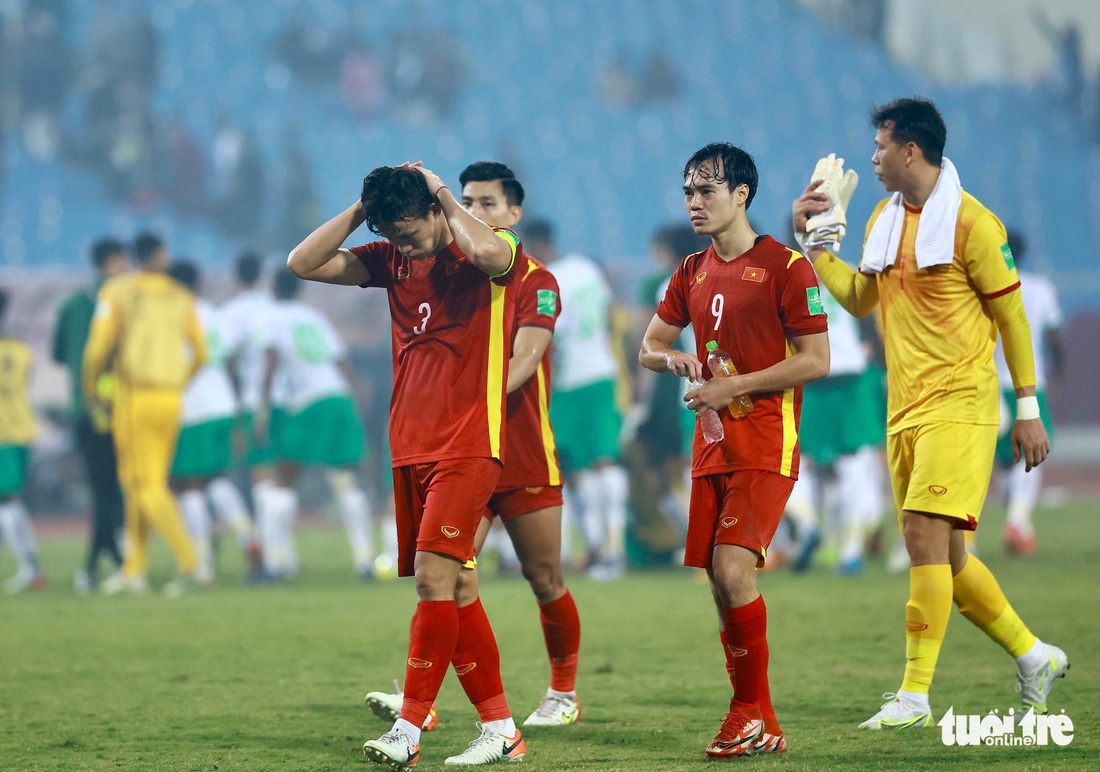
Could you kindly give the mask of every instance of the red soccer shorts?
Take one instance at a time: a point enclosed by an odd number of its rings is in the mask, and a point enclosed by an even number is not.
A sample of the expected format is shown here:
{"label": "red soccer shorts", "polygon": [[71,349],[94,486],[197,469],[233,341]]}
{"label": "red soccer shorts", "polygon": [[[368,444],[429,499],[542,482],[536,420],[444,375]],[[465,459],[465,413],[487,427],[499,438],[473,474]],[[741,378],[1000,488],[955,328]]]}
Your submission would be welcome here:
{"label": "red soccer shorts", "polygon": [[414,572],[415,552],[420,551],[446,554],[463,563],[473,559],[476,530],[499,478],[502,467],[498,460],[488,458],[467,458],[403,466],[393,469],[394,492],[398,535],[398,576],[411,576]]}
{"label": "red soccer shorts", "polygon": [[729,544],[745,547],[759,555],[758,566],[764,565],[767,549],[775,533],[795,481],[777,473],[758,470],[745,470],[722,474],[714,474],[692,479],[689,513],[689,523],[684,561],[685,566],[710,569],[714,545]]}
{"label": "red soccer shorts", "polygon": [[543,486],[500,489],[494,492],[489,502],[486,517],[500,517],[502,521],[507,521],[529,513],[556,506],[561,506],[563,502],[562,486]]}

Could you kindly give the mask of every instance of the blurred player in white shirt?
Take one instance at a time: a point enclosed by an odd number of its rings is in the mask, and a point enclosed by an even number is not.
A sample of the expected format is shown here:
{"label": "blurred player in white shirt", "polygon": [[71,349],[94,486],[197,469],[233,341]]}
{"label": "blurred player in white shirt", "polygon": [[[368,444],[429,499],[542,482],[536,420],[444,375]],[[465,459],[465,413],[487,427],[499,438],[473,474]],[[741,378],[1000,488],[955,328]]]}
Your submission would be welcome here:
{"label": "blurred player in white shirt", "polygon": [[296,299],[303,283],[288,270],[280,270],[274,280],[276,311],[270,331],[263,393],[274,403],[272,410],[271,437],[279,467],[274,494],[277,528],[269,559],[265,553],[265,570],[277,576],[296,573],[297,555],[292,534],[299,498],[294,487],[299,469],[309,464],[327,467],[329,481],[337,497],[339,510],[350,544],[356,571],[365,579],[372,578],[374,557],[368,499],[357,480],[357,469],[363,458],[364,444],[362,421],[352,395],[346,345],[327,319],[314,308]]}
{"label": "blurred player in white shirt", "polygon": [[[1047,277],[1020,269],[1021,259],[1026,251],[1026,243],[1020,234],[1009,231],[1008,242],[1018,270],[1024,307],[1030,325],[1035,365],[1036,395],[1039,402],[1040,414],[1049,436],[1053,438],[1054,433],[1046,398],[1048,381],[1060,381],[1063,372],[1064,348],[1061,336],[1064,320],[1055,286]],[[1036,467],[1026,474],[1023,465],[1013,463],[1013,452],[1007,430],[998,440],[996,459],[1003,470],[1002,487],[1007,492],[1007,518],[1003,538],[1006,550],[1011,554],[1030,554],[1036,550],[1037,543],[1032,522],[1032,513],[1038,500],[1042,483],[1043,467]],[[1010,428],[1015,420],[1016,396],[999,339],[995,357],[999,379],[1004,397],[1001,410],[1007,410],[1008,422],[1002,421],[1002,427]]]}

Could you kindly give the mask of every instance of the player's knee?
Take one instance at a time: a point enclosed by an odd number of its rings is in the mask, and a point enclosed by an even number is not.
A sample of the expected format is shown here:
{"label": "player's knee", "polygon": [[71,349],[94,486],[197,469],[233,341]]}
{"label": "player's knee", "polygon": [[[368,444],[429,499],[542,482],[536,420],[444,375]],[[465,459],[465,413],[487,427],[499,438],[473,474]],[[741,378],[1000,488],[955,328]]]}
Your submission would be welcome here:
{"label": "player's knee", "polygon": [[748,601],[744,599],[754,597],[756,593],[755,574],[755,569],[747,572],[740,563],[730,563],[713,567],[713,580],[719,601],[723,607],[728,608],[738,607]]}
{"label": "player's knee", "polygon": [[432,556],[438,559],[421,560],[418,556],[414,570],[415,583],[419,600],[424,601],[450,600],[455,598],[457,582],[456,571],[449,565],[447,559],[439,556]]}
{"label": "player's knee", "polygon": [[546,603],[555,600],[565,593],[565,585],[560,566],[551,561],[539,561],[532,564],[523,564],[522,569],[523,576],[529,583],[534,595],[540,603]]}
{"label": "player's knee", "polygon": [[469,605],[476,601],[479,593],[479,579],[477,570],[470,570],[464,569],[460,571],[456,584],[455,597],[457,605],[461,608]]}

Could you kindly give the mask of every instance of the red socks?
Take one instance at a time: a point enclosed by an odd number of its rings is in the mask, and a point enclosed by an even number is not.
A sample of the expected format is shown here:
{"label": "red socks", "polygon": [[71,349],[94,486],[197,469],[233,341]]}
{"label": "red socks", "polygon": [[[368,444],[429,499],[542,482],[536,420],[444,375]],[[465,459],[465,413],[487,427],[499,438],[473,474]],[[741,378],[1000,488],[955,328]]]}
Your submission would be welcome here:
{"label": "red socks", "polygon": [[744,704],[758,704],[766,723],[774,725],[774,729],[778,732],[778,726],[771,703],[767,674],[769,655],[766,633],[766,608],[762,595],[748,604],[734,608],[723,609],[724,630],[722,637],[727,666],[734,689],[734,701]]}
{"label": "red socks", "polygon": [[459,634],[459,613],[454,600],[444,601],[420,601],[411,626],[409,649],[404,685],[404,700],[399,717],[418,727],[422,725],[434,702],[446,673],[447,665],[452,660]]}
{"label": "red socks", "polygon": [[511,716],[505,696],[500,673],[500,655],[491,626],[479,597],[475,602],[458,610],[458,636],[451,662],[460,682],[470,701],[475,707],[482,722],[507,719]]}
{"label": "red socks", "polygon": [[580,622],[576,604],[567,590],[563,596],[549,603],[540,606],[540,619],[551,667],[551,690],[562,692],[574,692],[577,669],[580,638]]}

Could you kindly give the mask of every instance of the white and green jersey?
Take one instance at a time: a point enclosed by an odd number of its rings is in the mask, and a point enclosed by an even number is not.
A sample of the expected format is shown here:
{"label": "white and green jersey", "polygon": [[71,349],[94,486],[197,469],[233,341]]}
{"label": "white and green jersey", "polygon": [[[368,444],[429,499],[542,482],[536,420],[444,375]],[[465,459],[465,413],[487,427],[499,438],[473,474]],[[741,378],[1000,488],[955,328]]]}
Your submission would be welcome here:
{"label": "white and green jersey", "polygon": [[338,364],[348,355],[346,345],[327,319],[311,306],[296,300],[277,301],[270,330],[270,342],[278,358],[275,387],[278,397],[272,401],[284,406],[292,412],[296,412],[323,398],[350,393],[350,387]]}
{"label": "white and green jersey", "polygon": [[562,309],[554,330],[554,388],[557,392],[574,390],[599,381],[616,379],[617,369],[611,346],[610,312],[613,296],[603,272],[595,262],[579,254],[569,254],[554,262],[549,268],[558,282]]}
{"label": "white and green jersey", "polygon": [[226,369],[226,363],[230,353],[237,345],[236,336],[239,328],[228,323],[224,315],[203,299],[196,299],[196,310],[206,339],[207,359],[203,367],[188,384],[184,393],[181,424],[187,426],[235,416],[239,408],[236,394]]}
{"label": "white and green jersey", "polygon": [[[1058,300],[1057,291],[1052,282],[1044,276],[1020,270],[1019,275],[1021,296],[1031,333],[1037,390],[1044,390],[1046,385],[1046,354],[1045,339],[1047,331],[1059,329],[1064,325],[1064,317]],[[1013,390],[1012,379],[1004,356],[1002,342],[998,339],[995,358],[1000,385],[1003,390]]]}
{"label": "white and green jersey", "polygon": [[222,306],[221,311],[227,323],[235,329],[235,345],[229,352],[229,356],[237,356],[237,372],[240,382],[242,406],[245,410],[253,411],[259,406],[266,367],[266,352],[270,346],[269,332],[275,312],[275,302],[270,293],[262,289],[251,289],[240,292]]}
{"label": "white and green jersey", "polygon": [[829,377],[863,373],[868,367],[868,355],[860,334],[859,321],[841,306],[826,288],[822,287],[821,296],[824,308],[828,316],[828,335],[830,351],[830,368]]}

